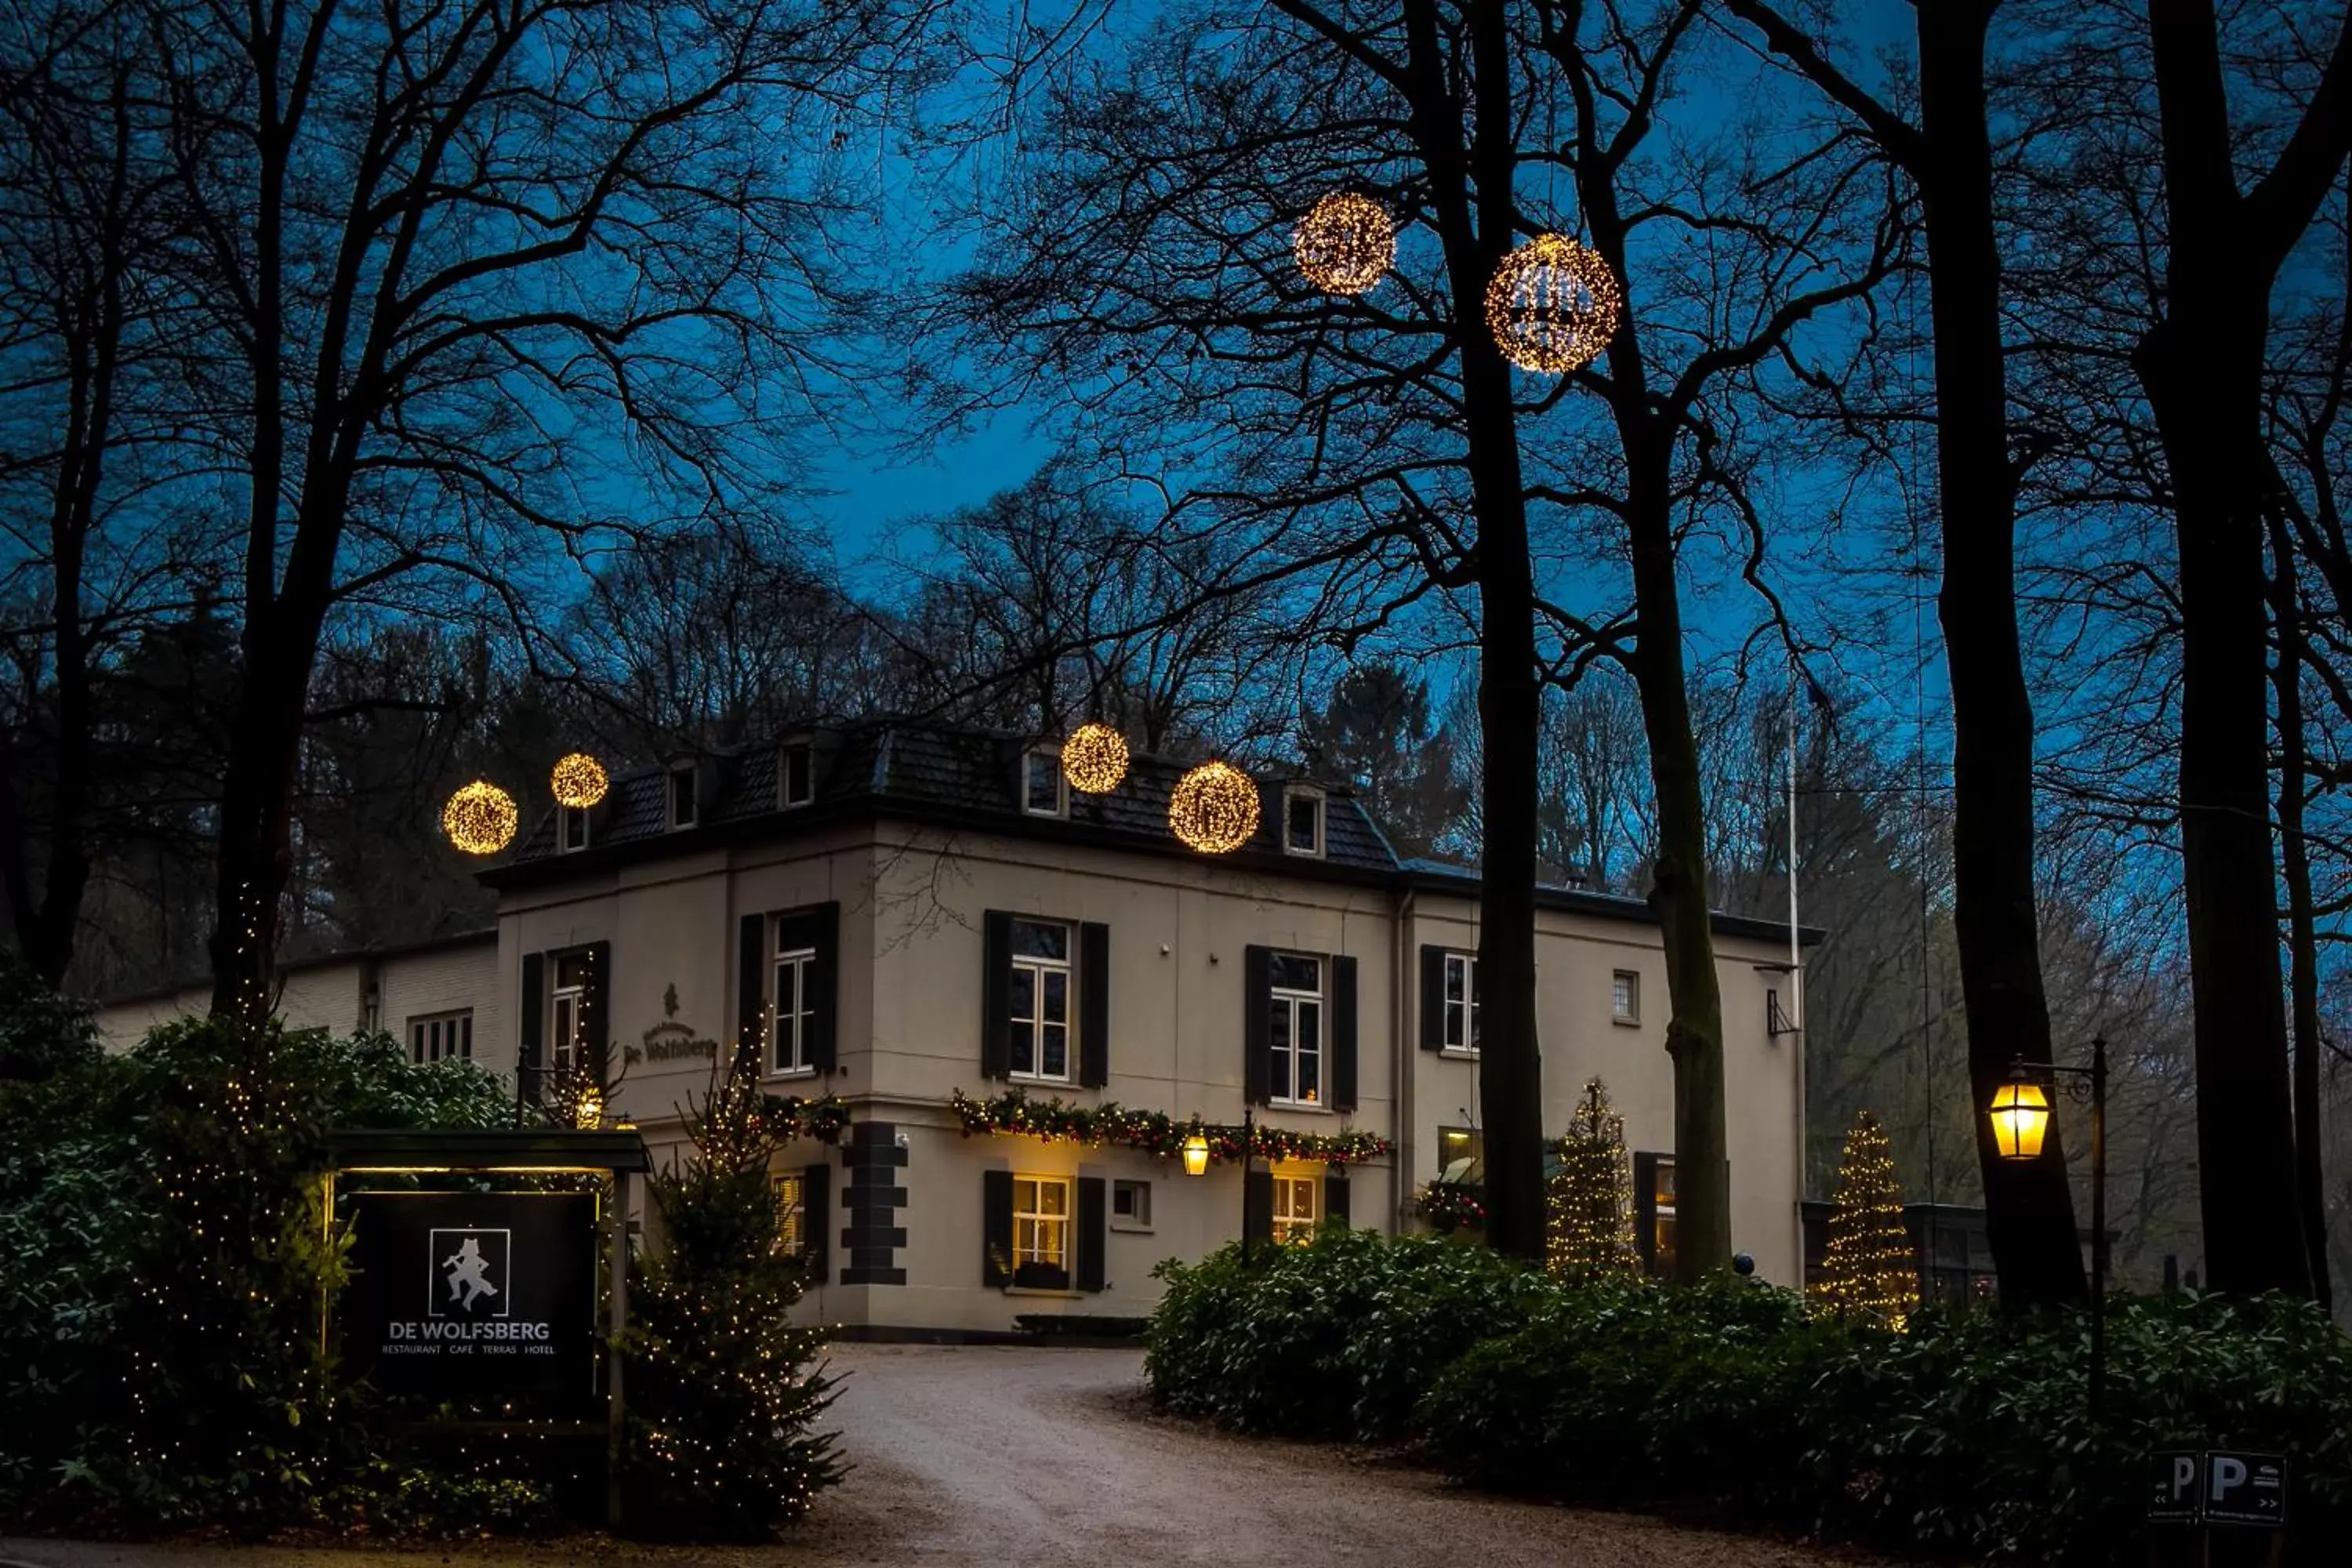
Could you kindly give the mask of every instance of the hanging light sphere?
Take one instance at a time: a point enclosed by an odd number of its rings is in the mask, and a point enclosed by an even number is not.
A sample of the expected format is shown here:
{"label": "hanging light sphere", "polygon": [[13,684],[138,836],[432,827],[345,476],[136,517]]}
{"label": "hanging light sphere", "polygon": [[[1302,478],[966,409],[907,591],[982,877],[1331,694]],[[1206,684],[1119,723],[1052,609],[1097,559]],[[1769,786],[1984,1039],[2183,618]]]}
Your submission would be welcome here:
{"label": "hanging light sphere", "polygon": [[1122,734],[1108,724],[1091,721],[1078,727],[1063,742],[1060,763],[1070,788],[1085,794],[1105,794],[1118,787],[1127,775],[1129,752]]}
{"label": "hanging light sphere", "polygon": [[1394,261],[1396,226],[1387,211],[1379,203],[1355,193],[1339,192],[1322,196],[1299,222],[1293,236],[1294,255],[1303,274],[1319,289],[1335,295],[1360,295],[1372,289]]}
{"label": "hanging light sphere", "polygon": [[515,799],[495,785],[478,780],[460,788],[449,798],[441,819],[444,832],[457,849],[470,855],[489,855],[503,849],[514,837],[519,819]]}
{"label": "hanging light sphere", "polygon": [[587,754],[576,752],[562,757],[554,766],[551,780],[552,794],[558,804],[568,808],[583,810],[594,806],[605,796],[609,782],[605,770],[595,758]]}
{"label": "hanging light sphere", "polygon": [[1173,835],[1189,847],[1203,854],[1225,854],[1242,847],[1255,831],[1261,816],[1257,786],[1246,773],[1224,762],[1213,761],[1193,768],[1180,779],[1170,797],[1169,820]]}
{"label": "hanging light sphere", "polygon": [[1607,264],[1598,253],[1562,235],[1547,232],[1507,255],[1486,289],[1485,303],[1488,326],[1505,356],[1524,370],[1562,375],[1581,368],[1598,357],[1615,332],[1622,316],[1623,296]]}

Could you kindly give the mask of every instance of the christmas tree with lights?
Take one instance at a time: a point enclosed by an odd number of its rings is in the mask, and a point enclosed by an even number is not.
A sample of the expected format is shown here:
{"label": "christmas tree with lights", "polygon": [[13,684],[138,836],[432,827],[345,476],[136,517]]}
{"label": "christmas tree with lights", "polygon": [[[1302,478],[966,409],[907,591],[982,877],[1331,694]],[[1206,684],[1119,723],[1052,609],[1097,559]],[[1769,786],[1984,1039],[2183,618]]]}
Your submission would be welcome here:
{"label": "christmas tree with lights", "polygon": [[1840,1315],[1864,1318],[1900,1331],[1920,1304],[1916,1266],[1904,1215],[1902,1195],[1886,1134],[1871,1112],[1860,1111],[1844,1142],[1828,1226],[1827,1251],[1814,1293]]}
{"label": "christmas tree with lights", "polygon": [[795,1121],[772,1115],[759,1087],[756,1060],[738,1060],[688,1122],[695,1147],[681,1167],[649,1178],[667,1246],[636,1266],[626,1343],[630,1437],[624,1516],[632,1531],[676,1539],[761,1541],[806,1511],[818,1491],[842,1478],[833,1434],[813,1428],[834,1397],[834,1380],[813,1363],[824,1342],[824,1331],[793,1324],[788,1313],[803,1291],[803,1265],[777,1246],[782,1220],[768,1172],[772,1155],[799,1133]]}
{"label": "christmas tree with lights", "polygon": [[1561,1168],[1550,1184],[1548,1205],[1547,1262],[1551,1272],[1562,1278],[1587,1279],[1608,1274],[1632,1274],[1637,1270],[1632,1184],[1622,1116],[1611,1110],[1603,1083],[1596,1077],[1588,1081],[1583,1097],[1558,1149]]}

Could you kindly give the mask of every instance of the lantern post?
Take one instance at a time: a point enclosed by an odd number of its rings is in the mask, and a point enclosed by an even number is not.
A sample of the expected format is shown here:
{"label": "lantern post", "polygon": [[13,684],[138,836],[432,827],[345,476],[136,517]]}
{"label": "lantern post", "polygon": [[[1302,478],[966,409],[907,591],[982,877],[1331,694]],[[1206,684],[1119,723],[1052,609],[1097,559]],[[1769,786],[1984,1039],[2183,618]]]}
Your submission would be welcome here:
{"label": "lantern post", "polygon": [[1998,1151],[2003,1159],[2021,1162],[2040,1158],[2051,1109],[2038,1075],[2046,1075],[2078,1104],[2087,1100],[2092,1111],[2092,1254],[2089,1409],[2095,1421],[2104,1408],[2105,1363],[2105,1328],[2106,1283],[2109,1265],[2106,1213],[2106,1145],[2107,1043],[2101,1034],[2092,1041],[2092,1061],[2088,1068],[2044,1065],[2030,1068],[2019,1058],[2008,1079],[1998,1088],[1989,1109]]}

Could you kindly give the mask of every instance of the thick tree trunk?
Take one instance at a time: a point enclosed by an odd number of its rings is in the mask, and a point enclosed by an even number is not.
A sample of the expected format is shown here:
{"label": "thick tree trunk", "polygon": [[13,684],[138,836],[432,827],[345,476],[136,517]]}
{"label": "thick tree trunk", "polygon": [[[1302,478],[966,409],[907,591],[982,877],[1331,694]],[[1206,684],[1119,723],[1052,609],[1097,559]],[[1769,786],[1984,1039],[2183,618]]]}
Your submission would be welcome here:
{"label": "thick tree trunk", "polygon": [[2271,519],[2273,564],[2272,609],[2278,629],[2274,682],[2281,756],[2277,798],[2287,910],[2297,1190],[2315,1296],[2323,1309],[2332,1310],[2332,1282],[2327,1258],[2320,1079],[2321,1029],[2315,905],[2305,825],[2306,756],[2300,679],[2305,654],[2292,548],[2283,519]]}
{"label": "thick tree trunk", "polygon": [[2217,1289],[2310,1294],[2314,1288],[2299,1198],[2270,820],[2267,638],[2263,493],[2270,468],[2261,430],[2261,379],[2271,276],[2238,257],[2240,211],[2214,13],[2202,0],[2153,0],[2150,10],[2168,212],[2167,316],[2144,336],[2134,356],[2167,458],[2178,529],[2181,643],[2179,801],[2194,1017],[2201,1208],[2209,1280]]}
{"label": "thick tree trunk", "polygon": [[[2034,876],[2033,718],[2020,653],[2014,577],[2014,473],[2010,456],[1984,69],[1987,28],[1995,6],[1981,0],[1931,0],[1918,6],[1922,107],[1918,176],[1927,229],[1944,571],[1937,601],[1952,692],[1954,746],[1954,927],[1965,1004],[1972,1104],[1986,1107],[2018,1058],[2035,1066],[2052,1061],[2051,1028],[2040,959]],[[1987,1117],[1972,1113],[1991,1246],[2005,1304],[2026,1307],[2084,1300],[2084,1275],[2058,1119],[2043,1159],[2019,1163],[2000,1157]]]}

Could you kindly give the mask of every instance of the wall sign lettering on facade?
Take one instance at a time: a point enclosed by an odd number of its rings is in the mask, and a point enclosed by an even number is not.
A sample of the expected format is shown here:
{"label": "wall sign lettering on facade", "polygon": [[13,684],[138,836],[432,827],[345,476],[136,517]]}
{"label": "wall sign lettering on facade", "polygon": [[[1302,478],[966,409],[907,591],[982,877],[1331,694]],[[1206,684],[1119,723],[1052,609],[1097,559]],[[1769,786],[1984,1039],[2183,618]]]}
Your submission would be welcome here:
{"label": "wall sign lettering on facade", "polygon": [[338,1310],[348,1359],[387,1392],[499,1403],[571,1404],[594,1394],[596,1383],[595,1328],[596,1200],[588,1194],[353,1194],[354,1226],[351,1279]]}

